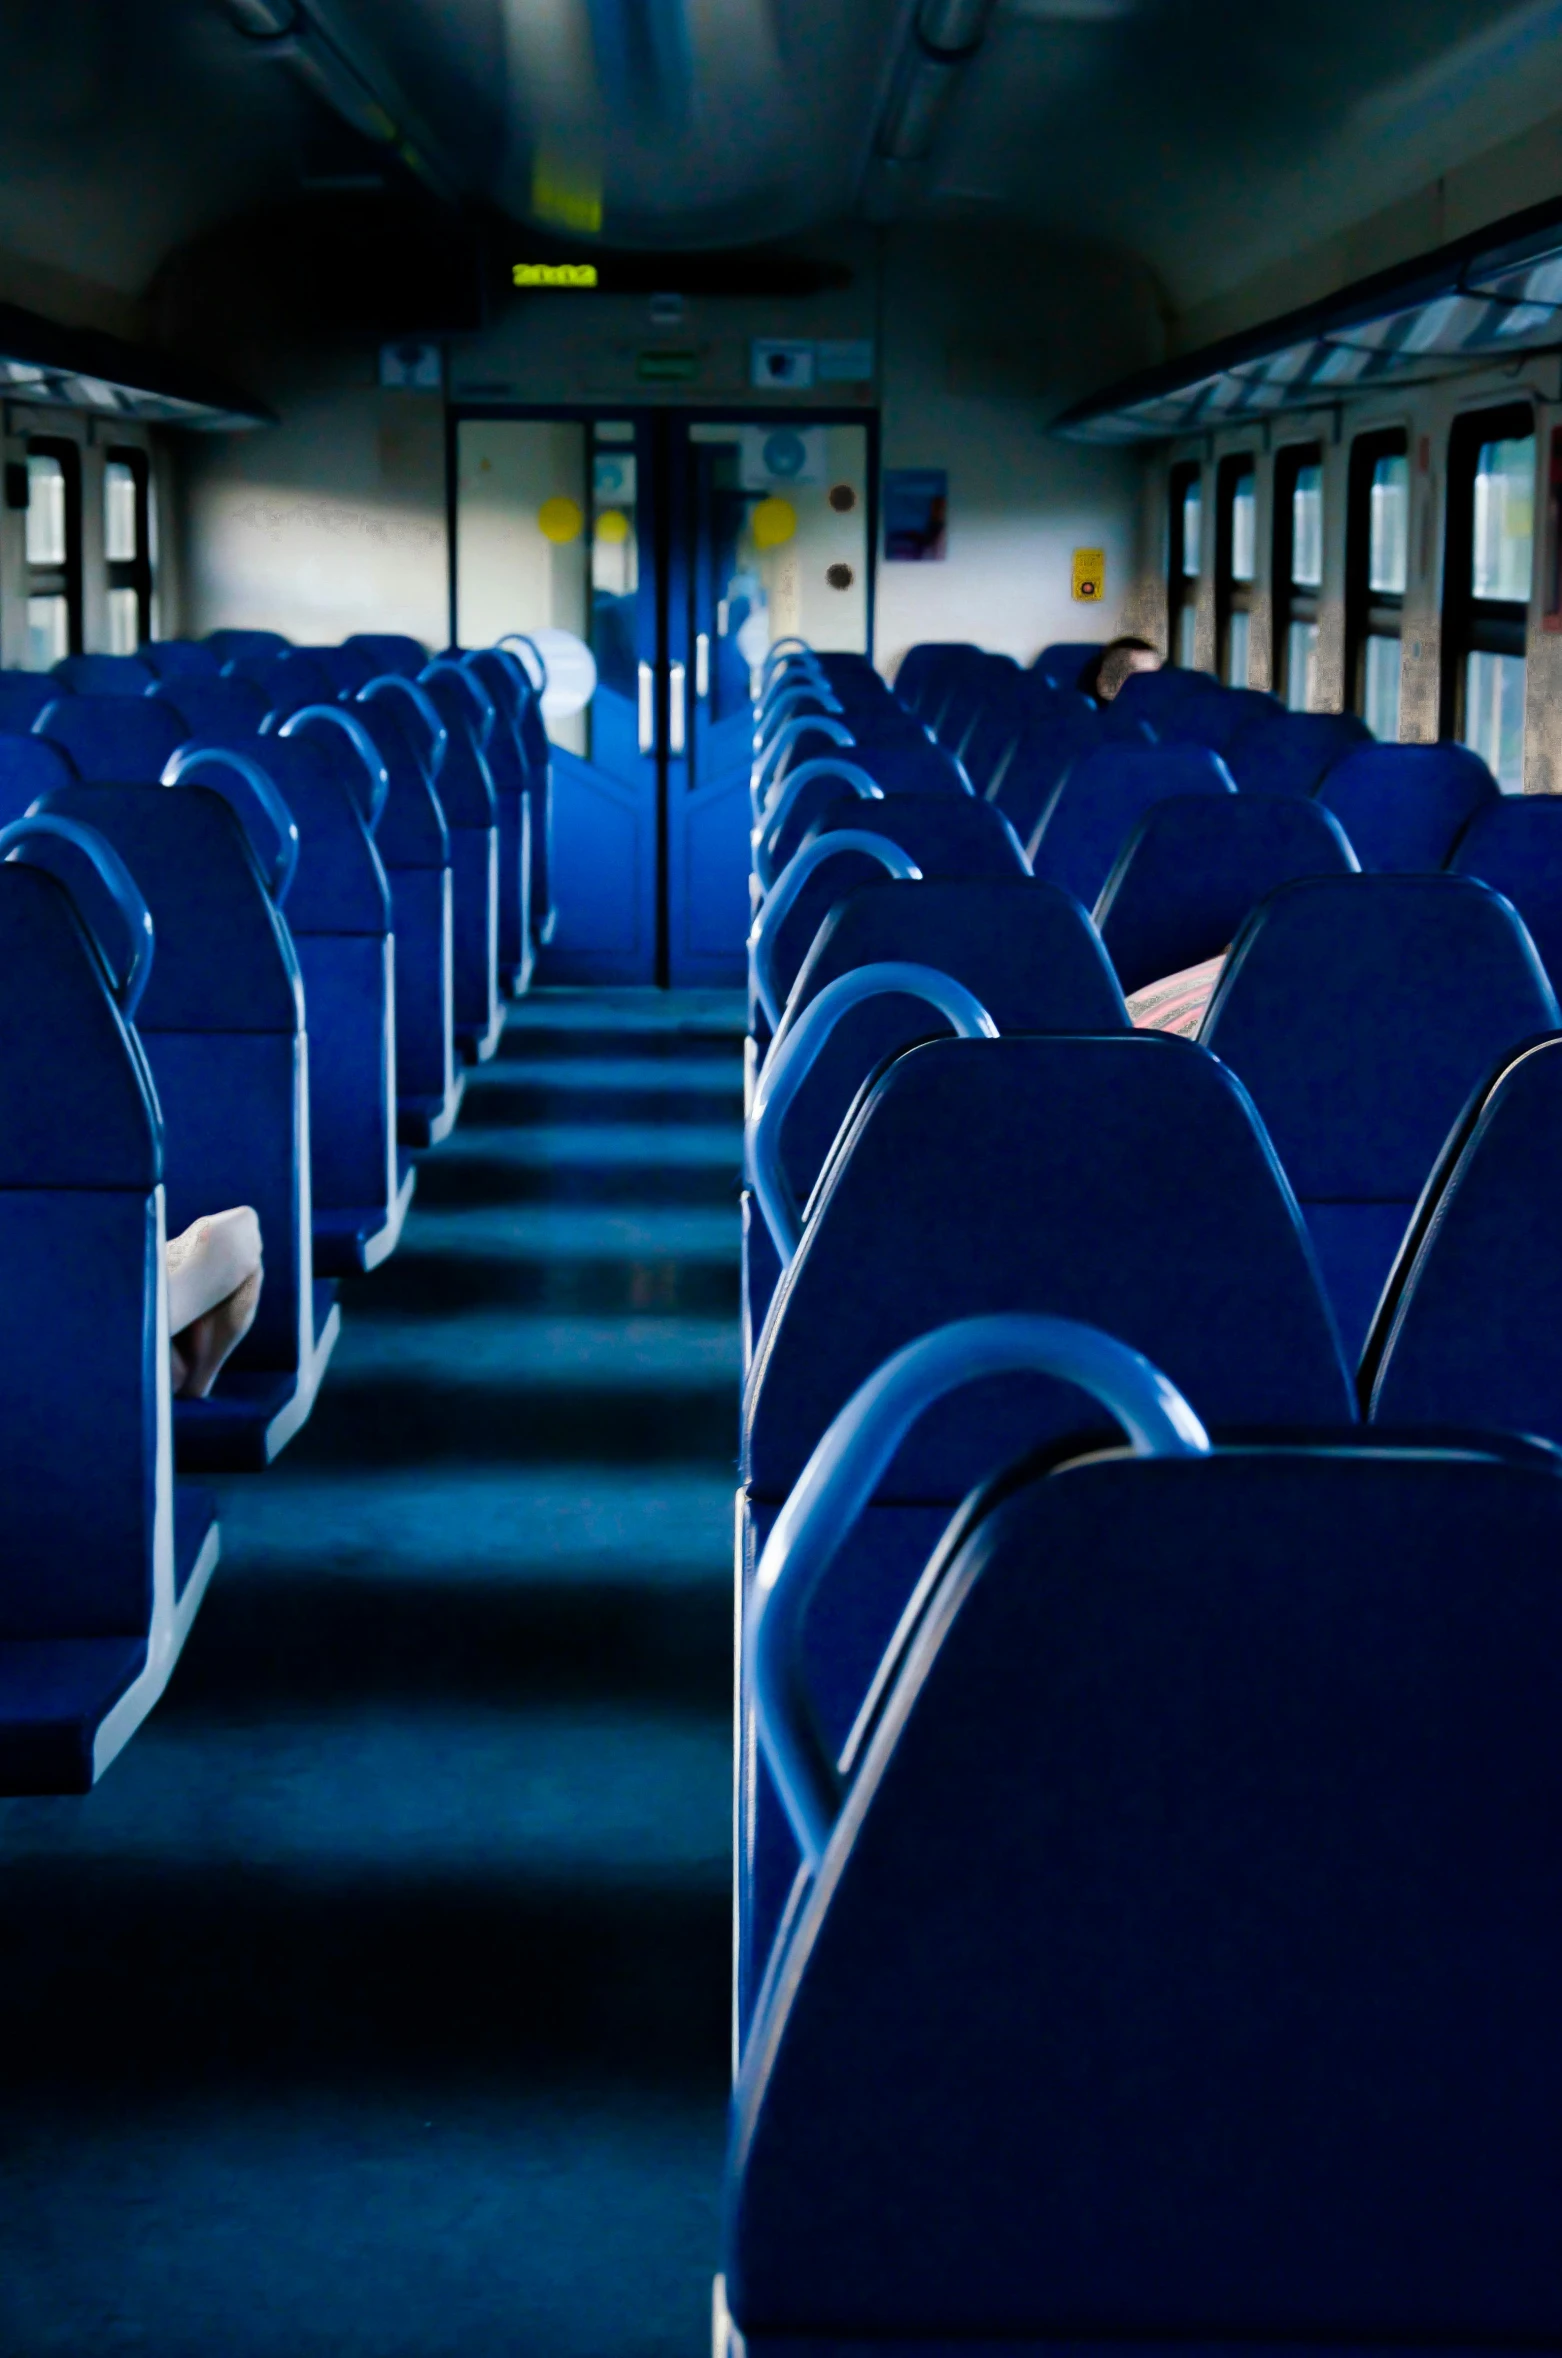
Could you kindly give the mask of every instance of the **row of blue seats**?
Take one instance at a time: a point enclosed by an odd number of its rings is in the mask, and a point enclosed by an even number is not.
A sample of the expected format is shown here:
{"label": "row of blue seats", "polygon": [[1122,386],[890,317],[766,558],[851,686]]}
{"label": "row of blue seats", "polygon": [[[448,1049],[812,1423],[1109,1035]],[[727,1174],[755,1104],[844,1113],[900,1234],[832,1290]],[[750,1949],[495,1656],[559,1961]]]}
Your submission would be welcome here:
{"label": "row of blue seats", "polygon": [[[1102,2340],[1487,2346],[1555,2334],[1556,2036],[1545,1976],[1562,1949],[1546,1840],[1562,1618],[1553,1561],[1562,1515],[1562,1249],[1548,1205],[1562,1123],[1562,1008],[1513,902],[1471,873],[1363,872],[1333,811],[1283,796],[1172,794],[1135,828],[1140,955],[1219,923],[1232,948],[1197,1044],[1132,1029],[1104,925],[1046,875],[947,875],[897,861],[897,795],[855,796],[859,846],[810,872],[836,890],[752,1060],[745,1247],[763,1235],[779,1268],[745,1381],[739,1571],[743,1654],[738,1801],[737,2082],[729,2170],[725,2300],[743,2348]],[[756,726],[756,838],[763,839],[775,734],[812,708],[870,746],[882,687],[848,658],[775,658]],[[1290,820],[1304,863],[1279,878],[1241,864],[1263,829],[1225,816],[1261,799]],[[1466,843],[1518,810],[1491,793],[1459,822]]]}
{"label": "row of blue seats", "polygon": [[[26,735],[0,735],[0,1084],[6,1108],[0,1218],[10,1541],[0,1573],[0,1790],[75,1790],[93,1782],[162,1690],[217,1554],[213,1501],[174,1482],[178,1473],[265,1466],[306,1421],[340,1329],[335,1278],[378,1265],[396,1245],[416,1177],[410,1148],[435,1142],[454,1123],[463,1085],[457,1043],[474,1059],[492,1050],[502,1018],[496,984],[497,822],[471,823],[460,789],[486,739],[519,766],[525,673],[512,652],[485,649],[369,682],[351,704],[309,705],[253,738],[203,742],[166,701],[83,690],[47,702]],[[255,1321],[208,1397],[171,1400],[164,1244],[203,1215],[241,1203],[259,1215],[266,1271]],[[475,936],[481,998],[459,996]]]}

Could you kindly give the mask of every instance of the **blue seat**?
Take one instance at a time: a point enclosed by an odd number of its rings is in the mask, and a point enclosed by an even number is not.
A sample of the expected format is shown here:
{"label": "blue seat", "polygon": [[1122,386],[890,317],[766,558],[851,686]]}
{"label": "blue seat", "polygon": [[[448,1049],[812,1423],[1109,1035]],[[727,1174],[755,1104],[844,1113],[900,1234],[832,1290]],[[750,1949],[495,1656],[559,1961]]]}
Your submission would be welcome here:
{"label": "blue seat", "polygon": [[503,1020],[498,984],[498,810],[491,772],[464,711],[454,705],[448,723],[425,686],[398,673],[381,675],[358,692],[356,706],[377,705],[394,713],[438,800],[447,830],[451,875],[452,933],[452,988],[456,1047],[468,1065],[488,1060],[496,1048]]}
{"label": "blue seat", "polygon": [[1234,794],[1233,780],[1222,759],[1208,748],[1194,745],[1155,745],[1119,740],[1099,744],[1071,763],[1056,785],[1026,845],[1035,872],[1074,894],[1088,908],[1095,904],[1130,833],[1148,808],[1173,796]]}
{"label": "blue seat", "polygon": [[1562,1038],[1551,1036],[1524,1047],[1503,1062],[1475,1094],[1447,1144],[1415,1214],[1376,1316],[1361,1368],[1362,1389],[1374,1419],[1389,1426],[1460,1425],[1526,1433],[1562,1443],[1562,1253],[1554,1200],[1558,1149],[1562,1142]]}
{"label": "blue seat", "polygon": [[870,730],[856,737],[851,757],[865,768],[886,793],[947,793],[970,794],[972,785],[954,754],[933,741],[923,729],[896,724],[886,730]]}
{"label": "blue seat", "polygon": [[225,668],[228,675],[248,679],[263,689],[271,709],[282,718],[309,705],[332,702],[342,693],[341,682],[316,649],[289,648],[279,653],[263,651],[236,656]]}
{"label": "blue seat", "polygon": [[922,702],[941,677],[961,658],[978,655],[983,651],[968,642],[919,642],[910,648],[900,662],[892,684],[897,700],[913,713],[920,711]]}
{"label": "blue seat", "polygon": [[497,906],[495,947],[498,987],[508,997],[519,997],[529,988],[535,957],[532,914],[532,812],[527,773],[515,732],[480,675],[465,662],[442,657],[425,666],[417,676],[448,729],[463,725],[471,732],[487,766],[495,800],[497,835]]}
{"label": "blue seat", "polygon": [[[1159,1034],[930,1042],[896,1058],[866,1096],[824,1168],[796,1255],[774,1292],[744,1397],[739,1555],[746,1590],[760,1546],[832,1417],[873,1369],[912,1338],[952,1319],[1020,1309],[1091,1320],[1150,1355],[1211,1424],[1252,1428],[1349,1425],[1353,1392],[1296,1201],[1241,1083],[1201,1049]],[[888,1638],[938,1534],[971,1485],[1023,1450],[1096,1423],[1078,1396],[1038,1380],[975,1384],[924,1420],[875,1489],[875,1502],[819,1591],[803,1637],[809,1692],[831,1754],[845,1742]],[[749,1727],[740,1764],[740,1992],[750,2005],[796,1866],[796,1852],[754,1766]]]}
{"label": "blue seat", "polygon": [[0,826],[22,817],[38,797],[54,787],[74,783],[77,774],[62,748],[38,736],[0,735]]}
{"label": "blue seat", "polygon": [[1033,704],[1006,756],[999,759],[984,794],[1005,813],[1022,841],[1027,843],[1061,778],[1075,761],[1106,740],[1102,716],[1086,697],[1061,690],[1041,704]]}
{"label": "blue seat", "polygon": [[[1016,876],[976,879],[932,878],[916,885],[868,886],[837,903],[821,926],[795,982],[769,1055],[777,1055],[822,990],[854,970],[888,963],[915,963],[954,978],[968,988],[1003,1033],[1110,1033],[1129,1029],[1124,1001],[1098,936],[1078,903],[1048,884]],[[890,1056],[947,1028],[925,1001],[892,994],[877,996],[844,1015],[817,1052],[786,1113],[781,1139],[782,1165],[795,1202],[804,1205],[862,1086]],[[776,1249],[746,1190],[744,1208],[743,1311],[747,1359],[780,1271]]]}
{"label": "blue seat", "polygon": [[1242,730],[1227,748],[1229,767],[1239,787],[1250,792],[1313,794],[1331,768],[1361,746],[1374,742],[1364,722],[1353,713],[1321,714],[1281,711]]}
{"label": "blue seat", "polygon": [[1223,753],[1244,730],[1284,711],[1277,698],[1263,691],[1212,687],[1179,697],[1157,725],[1157,737],[1160,742],[1201,744]]}
{"label": "blue seat", "polygon": [[42,709],[33,725],[37,734],[62,748],[82,781],[94,785],[153,783],[188,732],[176,710],[153,695],[130,696],[93,693],[60,697]]}
{"label": "blue seat", "polygon": [[1562,798],[1541,794],[1503,796],[1478,806],[1446,863],[1451,872],[1478,877],[1511,900],[1524,922],[1555,987],[1562,986]]}
{"label": "blue seat", "polygon": [[82,653],[64,657],[53,666],[53,675],[66,693],[87,695],[143,696],[156,684],[157,672],[138,656],[97,653]]}
{"label": "blue seat", "polygon": [[1227,950],[1251,909],[1276,886],[1300,876],[1355,873],[1359,864],[1337,820],[1318,803],[1293,797],[1241,794],[1174,797],[1151,806],[1124,843],[1093,913],[1124,991],[1130,993]]}
{"label": "blue seat", "polygon": [[1169,724],[1173,711],[1186,698],[1204,694],[1222,684],[1211,673],[1167,664],[1155,671],[1141,671],[1130,674],[1112,701],[1112,709],[1148,724],[1158,737],[1162,727]]}
{"label": "blue seat", "polygon": [[169,708],[185,725],[187,738],[224,740],[237,735],[248,737],[258,734],[271,708],[265,690],[251,680],[234,675],[209,677],[193,673],[169,674],[153,693],[152,701]]}
{"label": "blue seat", "polygon": [[[526,775],[530,817],[531,918],[534,944],[541,947],[551,938],[557,915],[552,896],[552,796],[551,751],[542,719],[539,702],[521,663],[507,650],[494,648],[473,650],[459,658],[482,682],[512,729]],[[516,938],[501,930],[501,972],[518,975],[524,961]],[[501,927],[508,902],[501,900]]]}
{"label": "blue seat", "polygon": [[156,930],[157,956],[136,1018],[163,1112],[169,1229],[175,1234],[204,1214],[247,1202],[260,1218],[266,1274],[255,1322],[207,1398],[175,1403],[175,1445],[180,1466],[250,1468],[267,1464],[307,1419],[340,1325],[333,1287],[314,1278],[308,1220],[306,1056],[303,998],[297,959],[243,820],[222,794],[207,786],[74,786],[49,792],[39,807],[97,829],[115,847],[145,897]]}
{"label": "blue seat", "polygon": [[312,656],[333,683],[338,694],[352,694],[388,668],[376,663],[370,650],[353,640],[337,644],[315,644],[297,650]]}
{"label": "blue seat", "polygon": [[[781,1640],[765,1684],[767,1737],[816,1836],[734,2092],[725,2207],[724,2290],[731,2346],[759,2358],[830,2352],[1252,2351],[1339,2352],[1549,2346],[1562,2326],[1556,2259],[1562,1928],[1555,1887],[1555,1699],[1562,1676],[1562,1481],[1548,1452],[1189,1448],[1164,1442],[1020,1471],[973,1503],[927,1582],[914,1633],[886,1656],[875,1710],[837,1782],[812,1763]],[[843,1526],[822,1483],[769,1592],[786,1605],[793,1562],[818,1563]]]}
{"label": "blue seat", "polygon": [[379,701],[367,705],[306,707],[283,723],[277,733],[288,740],[298,736],[317,746],[361,806],[390,883],[396,952],[396,1079],[399,1139],[409,1147],[427,1147],[447,1135],[457,1117],[465,1080],[455,1060],[449,838],[437,798],[393,710]]}
{"label": "blue seat", "polygon": [[391,671],[400,672],[409,677],[418,677],[428,660],[428,653],[421,643],[408,635],[391,633],[353,633],[344,642],[345,647],[364,651],[372,667],[369,677]]}
{"label": "blue seat", "polygon": [[979,707],[957,751],[974,793],[985,798],[1019,738],[1036,701],[1025,675],[1017,674],[1012,684],[996,687]]}
{"label": "blue seat", "polygon": [[11,671],[0,673],[0,732],[21,733],[30,730],[39,714],[61,694],[62,684],[48,674]]}
{"label": "blue seat", "polygon": [[290,643],[282,634],[264,629],[220,628],[207,633],[203,643],[215,653],[220,665],[225,666],[236,658],[254,655],[275,655],[286,650]]}
{"label": "blue seat", "polygon": [[1508,902],[1473,879],[1440,876],[1316,877],[1284,885],[1257,908],[1239,936],[1203,1022],[1199,1038],[1239,1075],[1253,1097],[1305,1213],[1348,1354],[1355,1361],[1417,1200],[1466,1101],[1513,1044],[1562,1023],[1557,1002],[1530,941]]}
{"label": "blue seat", "polygon": [[1048,645],[1033,659],[1030,669],[1045,685],[1058,689],[1078,690],[1080,677],[1086,666],[1101,653],[1104,641],[1088,642],[1059,642]]}
{"label": "blue seat", "polygon": [[842,828],[863,825],[907,849],[925,876],[974,878],[1028,876],[1029,864],[1012,826],[995,806],[966,795],[888,791],[882,798],[865,804],[856,795],[840,795],[820,812],[802,840],[807,843]]}
{"label": "blue seat", "polygon": [[1443,868],[1467,822],[1484,806],[1499,801],[1497,782],[1479,756],[1464,746],[1446,742],[1431,745],[1366,744],[1337,761],[1324,776],[1315,797],[1340,820],[1366,872],[1425,872]]}
{"label": "blue seat", "polygon": [[297,868],[286,898],[286,916],[304,985],[308,1039],[311,1212],[314,1268],[326,1278],[374,1269],[395,1249],[416,1181],[411,1155],[397,1147],[395,1069],[395,973],[390,886],[365,819],[322,746],[305,735],[271,735],[233,747],[188,746],[170,762],[168,781],[230,788],[257,766],[283,798],[299,834]]}
{"label": "blue seat", "polygon": [[221,675],[221,660],[216,649],[206,642],[176,638],[146,642],[138,651],[139,659],[161,680],[188,680],[197,678],[214,681]]}
{"label": "blue seat", "polygon": [[90,832],[25,821],[0,835],[0,954],[7,980],[0,1011],[0,1435],[6,1537],[0,1552],[0,1791],[10,1794],[87,1791],[162,1694],[216,1561],[218,1538],[210,1496],[173,1483],[168,1380],[162,1125],[156,1092],[132,1022],[153,946],[146,907],[111,850]]}
{"label": "blue seat", "polygon": [[982,711],[994,700],[1020,691],[1026,679],[1012,657],[990,653],[979,663],[964,667],[956,674],[938,712],[934,732],[940,745],[960,757]]}

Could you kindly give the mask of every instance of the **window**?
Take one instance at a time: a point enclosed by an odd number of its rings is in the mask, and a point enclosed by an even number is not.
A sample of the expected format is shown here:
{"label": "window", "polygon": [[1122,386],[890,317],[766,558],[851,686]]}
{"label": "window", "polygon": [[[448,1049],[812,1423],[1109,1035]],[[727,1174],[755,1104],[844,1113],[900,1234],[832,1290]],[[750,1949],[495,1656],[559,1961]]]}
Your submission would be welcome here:
{"label": "window", "polygon": [[131,654],[151,635],[151,604],[152,582],[148,462],[144,452],[133,450],[109,451],[104,468],[104,547],[107,579],[106,600],[109,652]]}
{"label": "window", "polygon": [[1200,468],[1195,464],[1174,469],[1170,486],[1170,533],[1168,599],[1168,644],[1172,662],[1189,669],[1193,666],[1196,640],[1198,584],[1202,558],[1202,484]]}
{"label": "window", "polygon": [[1223,460],[1218,473],[1217,622],[1217,667],[1221,678],[1230,686],[1248,686],[1252,602],[1256,565],[1256,467],[1251,455]]}
{"label": "window", "polygon": [[1445,604],[1444,728],[1481,754],[1505,792],[1523,791],[1526,624],[1532,572],[1535,458],[1534,417],[1526,405],[1460,420],[1450,447]]}
{"label": "window", "polygon": [[27,643],[26,664],[30,670],[46,670],[67,654],[80,649],[80,477],[78,448],[71,442],[37,441],[30,444],[27,459],[28,497],[25,530]]}
{"label": "window", "polygon": [[1315,692],[1319,601],[1322,587],[1323,477],[1321,448],[1305,444],[1282,451],[1275,462],[1274,557],[1275,676],[1281,698],[1292,711],[1312,710]]}
{"label": "window", "polygon": [[1347,527],[1346,638],[1350,702],[1377,738],[1395,742],[1399,735],[1402,615],[1408,576],[1409,463],[1406,433],[1398,429],[1359,437],[1351,451]]}

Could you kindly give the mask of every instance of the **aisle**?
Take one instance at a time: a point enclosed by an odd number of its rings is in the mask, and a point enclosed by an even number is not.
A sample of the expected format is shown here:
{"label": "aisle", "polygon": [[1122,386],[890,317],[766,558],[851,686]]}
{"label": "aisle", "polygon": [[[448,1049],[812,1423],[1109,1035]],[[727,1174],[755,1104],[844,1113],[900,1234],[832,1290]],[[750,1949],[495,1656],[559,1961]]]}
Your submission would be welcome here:
{"label": "aisle", "polygon": [[514,1010],[496,1061],[472,1079],[457,1134],[426,1160],[402,1249],[385,1269],[347,1289],[343,1339],[312,1425],[271,1473],[224,1486],[224,1559],[167,1699],[87,1800],[0,1803],[0,2348],[7,2356],[136,2350],[161,2358],[658,2358],[707,2350],[727,2055],[731,1517],[736,1437],[740,1006],[733,996],[560,992]]}

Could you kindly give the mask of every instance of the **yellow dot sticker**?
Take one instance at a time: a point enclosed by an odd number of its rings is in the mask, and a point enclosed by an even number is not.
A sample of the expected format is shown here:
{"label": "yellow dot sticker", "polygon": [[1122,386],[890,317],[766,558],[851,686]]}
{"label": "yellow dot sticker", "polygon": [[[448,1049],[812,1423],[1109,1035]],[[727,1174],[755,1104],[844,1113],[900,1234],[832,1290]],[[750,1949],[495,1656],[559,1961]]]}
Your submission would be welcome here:
{"label": "yellow dot sticker", "polygon": [[580,536],[584,525],[584,513],[579,503],[569,497],[559,496],[545,500],[538,513],[538,524],[545,538],[553,544],[562,545],[572,542]]}
{"label": "yellow dot sticker", "polygon": [[760,501],[752,511],[751,522],[755,542],[760,551],[782,546],[795,536],[798,526],[797,511],[789,500],[771,495]]}
{"label": "yellow dot sticker", "polygon": [[1104,596],[1105,551],[1098,549],[1075,549],[1073,553],[1072,582],[1072,595],[1077,602],[1097,602]]}
{"label": "yellow dot sticker", "polygon": [[611,545],[620,545],[628,540],[630,533],[629,519],[622,510],[608,507],[597,514],[595,525],[596,540]]}

